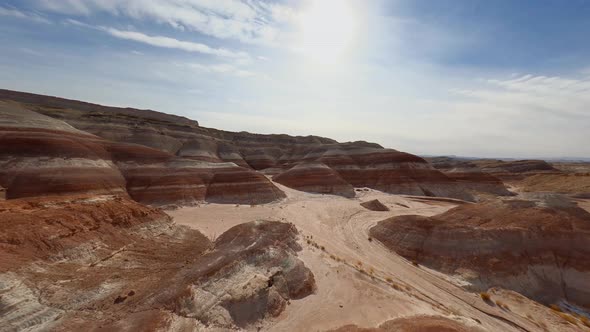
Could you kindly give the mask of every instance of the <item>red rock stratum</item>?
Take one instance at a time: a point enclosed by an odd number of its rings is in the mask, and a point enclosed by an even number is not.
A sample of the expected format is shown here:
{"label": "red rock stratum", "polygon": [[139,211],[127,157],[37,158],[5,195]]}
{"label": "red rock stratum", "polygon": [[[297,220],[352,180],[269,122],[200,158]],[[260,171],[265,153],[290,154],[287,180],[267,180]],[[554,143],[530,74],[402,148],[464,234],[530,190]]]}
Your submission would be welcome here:
{"label": "red rock stratum", "polygon": [[448,273],[458,273],[471,282],[476,289],[483,289],[495,285],[514,290],[543,303],[549,304],[562,299],[590,308],[590,265],[587,258],[590,253],[590,213],[559,197],[550,195],[532,200],[514,200],[494,201],[478,204],[465,204],[433,217],[415,216],[411,215],[395,217],[380,222],[370,230],[371,236],[402,256]]}
{"label": "red rock stratum", "polygon": [[242,224],[228,230],[213,242],[196,230],[174,225],[163,211],[142,205],[126,198],[107,196],[69,196],[56,198],[15,199],[0,203],[0,289],[1,325],[3,330],[19,331],[25,329],[63,331],[102,330],[202,330],[206,325],[227,328],[252,326],[264,318],[279,315],[286,307],[289,299],[299,299],[312,293],[315,288],[314,276],[296,256],[300,248],[296,241],[298,232],[291,223],[260,221]]}
{"label": "red rock stratum", "polygon": [[[341,195],[347,197],[353,196],[350,187],[367,187],[390,193],[450,197],[474,201],[473,192],[482,190],[500,192],[503,187],[501,183],[479,177],[460,178],[446,175],[435,169],[422,158],[392,149],[385,149],[377,144],[364,142],[342,143],[326,138],[314,136],[263,135],[241,132],[237,133],[202,127],[196,121],[152,111],[109,107],[58,98],[5,90],[0,90],[0,99],[7,100],[46,118],[58,120],[62,126],[67,126],[118,144],[140,145],[186,160],[201,161],[200,170],[213,167],[204,163],[231,163],[244,168],[222,173],[213,180],[221,182],[212,188],[207,185],[207,179],[190,182],[193,189],[180,188],[179,197],[168,199],[184,201],[210,196],[211,201],[232,202],[222,192],[234,178],[239,177],[244,185],[243,194],[255,189],[251,197],[242,197],[243,201],[251,200],[264,202],[282,197],[256,176],[243,169],[255,170],[277,175],[276,180],[293,188],[305,191]],[[158,189],[171,194],[178,185],[177,180],[186,169],[178,170],[150,185],[146,179],[154,177],[148,173],[157,173],[162,161],[158,160],[160,164],[150,170],[142,169],[132,181],[134,189],[128,190],[132,196],[144,198],[146,202],[159,201],[153,198]],[[125,168],[135,169],[128,163],[119,167],[124,175],[130,174]],[[166,185],[161,182],[169,179],[172,184]],[[230,174],[235,171],[244,175]]]}
{"label": "red rock stratum", "polygon": [[0,186],[7,188],[6,195],[8,199],[49,195],[88,194],[113,194],[128,195],[139,202],[158,205],[177,204],[190,204],[200,201],[255,204],[265,203],[282,198],[284,194],[262,175],[249,168],[240,167],[233,163],[215,163],[178,157],[168,152],[135,144],[114,142],[73,128],[64,122],[29,110],[12,102],[0,102]]}

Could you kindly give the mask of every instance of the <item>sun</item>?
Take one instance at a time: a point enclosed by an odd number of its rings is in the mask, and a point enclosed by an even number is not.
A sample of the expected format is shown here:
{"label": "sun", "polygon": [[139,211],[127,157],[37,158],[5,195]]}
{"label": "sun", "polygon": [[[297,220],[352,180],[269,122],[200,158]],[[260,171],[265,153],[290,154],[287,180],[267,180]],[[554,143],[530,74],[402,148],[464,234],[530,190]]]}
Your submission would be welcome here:
{"label": "sun", "polygon": [[357,29],[357,22],[354,9],[352,7],[349,0],[312,0],[308,9],[303,12],[300,16],[301,34],[301,39],[299,49],[307,56],[315,60],[323,62],[329,62],[337,60],[351,49]]}

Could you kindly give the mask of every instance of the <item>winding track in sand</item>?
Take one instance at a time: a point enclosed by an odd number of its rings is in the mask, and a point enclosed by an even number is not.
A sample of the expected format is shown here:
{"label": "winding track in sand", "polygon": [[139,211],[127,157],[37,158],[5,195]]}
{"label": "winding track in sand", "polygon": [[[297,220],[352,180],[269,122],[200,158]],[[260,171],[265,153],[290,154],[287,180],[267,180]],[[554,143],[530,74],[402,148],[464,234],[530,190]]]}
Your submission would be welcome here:
{"label": "winding track in sand", "polygon": [[[533,331],[539,328],[523,317],[484,303],[477,294],[468,292],[455,284],[452,278],[413,264],[400,256],[390,251],[377,241],[368,241],[368,230],[379,221],[392,216],[405,214],[434,215],[454,207],[456,203],[448,201],[425,200],[399,195],[392,195],[371,190],[359,192],[354,200],[335,196],[304,193],[276,184],[287,194],[287,198],[279,202],[256,206],[238,205],[205,204],[195,207],[187,207],[168,212],[178,224],[185,225],[198,229],[212,239],[234,225],[255,220],[274,220],[294,223],[301,234],[302,251],[298,255],[314,273],[318,287],[316,294],[290,303],[286,311],[277,318],[265,323],[262,330],[275,331],[322,331],[348,324],[370,327],[394,318],[422,314],[447,316],[471,326],[475,326],[491,331]],[[375,212],[364,209],[359,203],[377,198],[391,209],[387,212]],[[402,287],[398,291],[386,282],[387,277]],[[373,271],[372,277],[359,271],[358,262],[362,262],[362,270]],[[313,244],[324,246],[325,250],[317,249]],[[337,257],[343,261],[337,261],[329,256]],[[308,238],[313,245],[307,243]]]}

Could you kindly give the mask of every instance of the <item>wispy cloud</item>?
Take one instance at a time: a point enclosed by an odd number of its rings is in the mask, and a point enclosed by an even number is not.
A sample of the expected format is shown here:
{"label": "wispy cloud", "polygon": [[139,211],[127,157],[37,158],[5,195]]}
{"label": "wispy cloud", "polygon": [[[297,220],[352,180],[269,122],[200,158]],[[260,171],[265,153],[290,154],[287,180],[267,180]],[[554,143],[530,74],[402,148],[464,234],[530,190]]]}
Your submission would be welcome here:
{"label": "wispy cloud", "polygon": [[256,75],[254,72],[242,69],[230,64],[211,64],[207,65],[196,63],[192,63],[187,65],[188,67],[202,71],[211,73],[226,74],[233,75],[239,77],[251,77]]}
{"label": "wispy cloud", "polygon": [[8,16],[21,19],[32,21],[38,23],[51,24],[52,22],[46,18],[38,14],[30,12],[26,12],[11,8],[0,7],[0,16]]}
{"label": "wispy cloud", "polygon": [[561,117],[590,117],[588,106],[590,102],[590,75],[584,75],[580,78],[536,76],[529,74],[507,79],[492,79],[486,80],[482,88],[456,91],[460,95],[466,96],[480,103],[485,103],[507,108],[515,112],[543,113]]}
{"label": "wispy cloud", "polygon": [[169,37],[148,35],[137,31],[120,30],[113,27],[95,26],[73,19],[64,19],[63,24],[76,26],[84,28],[97,30],[105,32],[114,37],[121,39],[128,40],[149,45],[156,47],[181,50],[189,52],[193,52],[224,57],[234,58],[238,61],[249,61],[250,57],[248,53],[239,51],[234,51],[223,48],[214,48],[202,43],[188,41],[184,41]]}
{"label": "wispy cloud", "polygon": [[204,44],[195,42],[185,41],[163,36],[151,36],[140,32],[119,30],[114,28],[106,27],[100,27],[99,29],[106,32],[114,37],[146,44],[157,47],[183,50],[189,52],[195,52],[205,54],[234,58],[249,58],[248,54],[244,52],[237,52],[221,48],[213,48]]}
{"label": "wispy cloud", "polygon": [[33,56],[40,57],[44,55],[40,52],[34,50],[30,48],[20,48],[20,51],[24,53],[25,54]]}
{"label": "wispy cloud", "polygon": [[278,4],[269,4],[263,1],[255,0],[242,1],[238,0],[162,0],[156,1],[134,0],[114,0],[110,1],[98,0],[36,0],[38,8],[64,14],[89,16],[103,12],[109,13],[115,16],[125,16],[138,20],[150,20],[169,25],[180,30],[190,30],[195,31],[218,38],[230,38],[250,43],[273,43],[280,30],[275,24],[280,24],[282,20],[288,20],[292,12],[291,8]]}
{"label": "wispy cloud", "polygon": [[[428,144],[427,148],[421,147],[423,153],[449,153],[493,157],[521,157],[536,158],[545,156],[586,155],[590,152],[588,146],[580,143],[587,141],[590,122],[590,113],[587,108],[590,103],[590,75],[577,74],[569,76],[551,77],[528,74],[519,75],[515,77],[466,80],[461,85],[477,87],[452,90],[449,96],[443,99],[424,100],[418,108],[426,111],[413,118],[409,116],[404,120],[405,127],[412,131],[419,126],[422,130],[422,144]],[[412,137],[410,131],[405,133],[405,137]]]}

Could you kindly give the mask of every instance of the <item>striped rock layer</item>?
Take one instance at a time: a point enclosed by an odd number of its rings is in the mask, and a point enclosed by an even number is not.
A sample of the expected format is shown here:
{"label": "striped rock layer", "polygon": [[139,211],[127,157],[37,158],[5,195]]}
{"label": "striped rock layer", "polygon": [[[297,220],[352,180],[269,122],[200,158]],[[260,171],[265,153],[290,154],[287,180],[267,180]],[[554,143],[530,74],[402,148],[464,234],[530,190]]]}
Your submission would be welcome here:
{"label": "striped rock layer", "polygon": [[446,212],[432,217],[416,216],[411,215],[394,217],[380,222],[370,230],[371,236],[402,256],[448,273],[459,273],[477,289],[484,290],[491,286],[500,286],[507,289],[511,289],[545,304],[550,304],[563,298],[590,309],[590,265],[586,259],[590,253],[590,213],[570,203],[565,204],[559,197],[545,197],[539,200],[510,200],[461,205]]}
{"label": "striped rock layer", "polygon": [[241,330],[265,318],[279,316],[291,299],[300,299],[313,293],[316,287],[314,275],[296,255],[301,248],[297,242],[298,231],[292,224],[268,221],[244,223],[229,229],[212,242],[197,230],[173,224],[169,216],[159,209],[143,205],[127,198],[108,195],[77,195],[16,199],[0,202],[0,283],[1,331],[152,331],[159,330],[166,331]]}
{"label": "striped rock layer", "polygon": [[170,204],[188,204],[201,201],[256,204],[265,203],[282,198],[284,194],[262,175],[250,169],[237,166],[233,163],[214,163],[178,157],[168,152],[135,144],[117,143],[76,129],[62,121],[42,115],[12,102],[0,102],[0,186],[6,188],[6,198],[11,199],[25,197],[87,193],[92,194],[113,194],[128,195],[140,202],[159,205]]}
{"label": "striped rock layer", "polygon": [[[368,187],[390,193],[450,197],[468,200],[474,200],[472,192],[491,186],[487,183],[482,185],[473,181],[460,181],[435,169],[422,158],[392,149],[385,149],[378,144],[363,142],[339,143],[331,139],[313,136],[263,135],[241,132],[231,132],[202,127],[195,121],[156,112],[108,107],[63,99],[4,90],[0,90],[0,99],[15,101],[48,117],[60,120],[77,129],[114,142],[140,145],[161,151],[180,158],[212,163],[232,163],[241,167],[269,174],[277,175],[276,180],[290,187],[306,191],[351,196],[350,187]],[[229,189],[232,176],[222,173],[219,177],[222,184],[215,187],[212,195],[219,196],[216,192],[225,186]],[[190,185],[196,188],[206,184],[193,180]],[[262,180],[249,173],[244,173],[253,178],[245,182]],[[133,187],[138,189],[142,184],[138,184],[134,180]],[[139,178],[149,177],[146,170]],[[255,191],[252,198],[258,197],[259,193]],[[153,189],[161,184],[153,183]]]}

